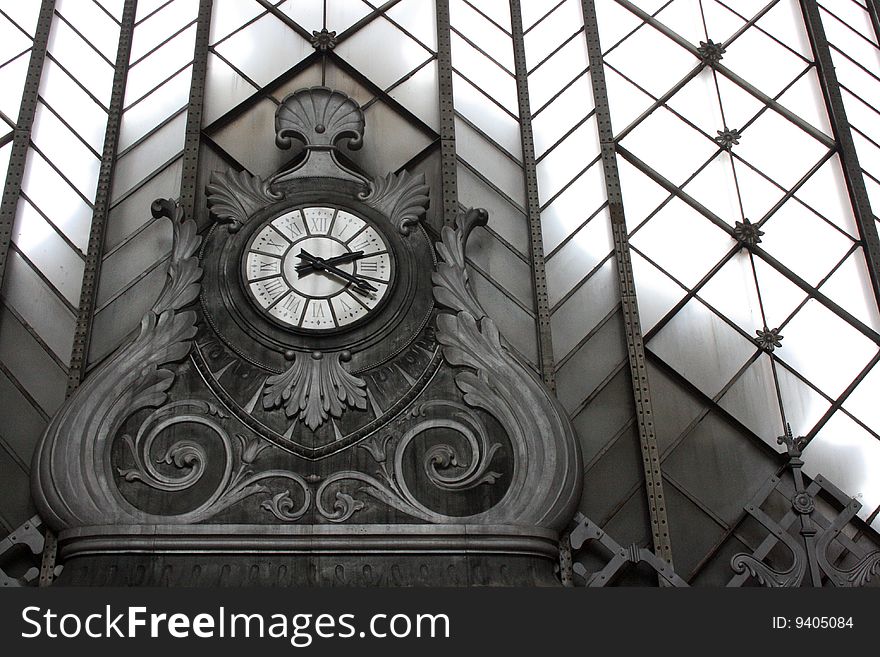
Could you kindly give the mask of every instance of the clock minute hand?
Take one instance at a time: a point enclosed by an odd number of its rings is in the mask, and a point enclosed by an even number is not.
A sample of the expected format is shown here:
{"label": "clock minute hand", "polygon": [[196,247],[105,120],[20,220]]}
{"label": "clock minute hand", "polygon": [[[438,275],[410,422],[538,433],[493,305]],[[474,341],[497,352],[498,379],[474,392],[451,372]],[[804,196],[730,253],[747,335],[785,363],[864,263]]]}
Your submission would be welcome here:
{"label": "clock minute hand", "polygon": [[376,288],[364,279],[339,269],[333,265],[329,265],[324,259],[311,255],[306,250],[301,250],[298,256],[312,263],[316,269],[329,272],[351,282],[359,289],[363,291],[376,291]]}
{"label": "clock minute hand", "polygon": [[[336,265],[358,260],[364,256],[364,251],[356,251],[343,254],[341,255],[323,260],[326,265]],[[298,264],[295,268],[299,275],[301,277],[315,270],[315,265],[310,262]]]}

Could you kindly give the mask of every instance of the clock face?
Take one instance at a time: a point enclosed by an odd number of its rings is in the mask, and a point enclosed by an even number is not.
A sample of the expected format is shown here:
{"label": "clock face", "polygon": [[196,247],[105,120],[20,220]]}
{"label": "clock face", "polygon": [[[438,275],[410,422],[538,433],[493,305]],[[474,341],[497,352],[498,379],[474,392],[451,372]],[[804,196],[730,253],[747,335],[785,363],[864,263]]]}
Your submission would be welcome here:
{"label": "clock face", "polygon": [[382,234],[368,221],[346,210],[316,206],[300,208],[286,212],[262,226],[250,240],[243,257],[243,272],[247,293],[262,312],[283,326],[305,332],[334,330],[349,327],[369,316],[389,294],[394,278],[393,255]]}

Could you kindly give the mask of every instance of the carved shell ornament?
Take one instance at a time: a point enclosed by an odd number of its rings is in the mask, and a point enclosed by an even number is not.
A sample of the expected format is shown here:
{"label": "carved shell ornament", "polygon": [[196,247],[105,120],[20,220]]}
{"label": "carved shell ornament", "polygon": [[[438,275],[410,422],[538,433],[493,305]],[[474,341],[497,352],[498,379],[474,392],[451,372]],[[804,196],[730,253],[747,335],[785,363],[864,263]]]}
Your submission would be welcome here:
{"label": "carved shell ornament", "polygon": [[365,123],[363,111],[349,96],[341,92],[323,87],[314,87],[306,90],[299,90],[285,97],[276,114],[275,122],[276,134],[276,143],[279,148],[286,149],[291,147],[291,138],[299,139],[309,148],[323,147],[328,148],[345,138],[349,139],[348,147],[351,151],[362,148]]}

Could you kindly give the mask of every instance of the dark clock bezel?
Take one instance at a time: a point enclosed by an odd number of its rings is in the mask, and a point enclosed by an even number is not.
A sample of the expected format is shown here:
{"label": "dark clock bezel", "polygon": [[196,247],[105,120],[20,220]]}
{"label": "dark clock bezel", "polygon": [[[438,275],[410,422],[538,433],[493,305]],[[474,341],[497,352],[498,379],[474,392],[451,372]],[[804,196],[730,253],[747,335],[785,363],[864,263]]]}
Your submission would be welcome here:
{"label": "dark clock bezel", "polygon": [[[239,272],[239,282],[246,298],[250,301],[254,309],[267,320],[286,331],[311,336],[328,336],[352,331],[375,318],[394,295],[397,278],[397,259],[394,245],[383,229],[367,216],[351,207],[339,202],[322,202],[307,202],[287,207],[263,219],[250,234],[241,252]],[[248,255],[252,252],[252,244],[264,228],[280,217],[295,211],[301,211],[307,208],[321,208],[321,207],[348,212],[364,222],[378,233],[384,244],[390,260],[391,272],[385,293],[378,303],[361,317],[347,324],[330,328],[311,329],[294,326],[275,317],[259,304],[250,290],[246,272]],[[330,297],[315,297],[300,295],[308,299],[329,299],[338,295],[338,292]],[[326,234],[314,236],[336,239]],[[292,289],[286,279],[282,267],[281,275]],[[285,254],[294,246],[292,242]],[[350,284],[343,289],[350,288]]]}
{"label": "dark clock bezel", "polygon": [[[402,234],[386,215],[363,201],[363,187],[342,181],[310,179],[285,187],[282,198],[253,213],[239,229],[230,231],[226,225],[214,224],[205,237],[201,251],[201,261],[204,271],[201,304],[206,322],[226,345],[246,361],[274,372],[281,372],[288,366],[283,355],[290,350],[298,353],[315,350],[326,352],[347,350],[352,353],[351,371],[378,366],[410,343],[429,319],[434,305],[431,278],[436,256],[432,244],[423,226],[417,225],[407,234]],[[357,326],[348,325],[342,330],[295,332],[269,320],[263,312],[257,312],[241,282],[242,254],[251,236],[268,221],[294,208],[305,206],[340,207],[366,220],[382,233],[394,256],[396,269],[394,287],[380,311],[367,315],[373,319]]]}

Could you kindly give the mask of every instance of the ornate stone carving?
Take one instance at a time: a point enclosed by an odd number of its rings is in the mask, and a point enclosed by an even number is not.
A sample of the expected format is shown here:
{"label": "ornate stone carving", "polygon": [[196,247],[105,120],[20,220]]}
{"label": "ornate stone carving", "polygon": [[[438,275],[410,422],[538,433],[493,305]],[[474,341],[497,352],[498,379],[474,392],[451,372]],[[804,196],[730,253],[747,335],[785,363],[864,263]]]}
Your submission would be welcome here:
{"label": "ornate stone carving", "polygon": [[391,173],[384,177],[378,177],[373,181],[369,193],[361,195],[365,203],[389,216],[401,234],[408,235],[419,220],[425,213],[428,201],[428,187],[426,183],[424,173],[413,176],[404,171],[399,175]]}
{"label": "ornate stone carving", "polygon": [[238,230],[249,218],[255,212],[280,199],[280,195],[269,190],[268,183],[257,176],[252,175],[246,171],[237,172],[229,170],[225,172],[212,172],[210,182],[207,186],[207,204],[219,223],[228,224],[230,232]]}
{"label": "ornate stone carving", "polygon": [[350,352],[326,353],[315,351],[308,355],[302,354],[296,355],[293,364],[283,373],[268,377],[263,392],[263,406],[267,409],[283,407],[288,418],[296,417],[313,431],[323,424],[330,416],[339,418],[346,406],[365,410],[367,403],[364,380],[348,373],[341,363],[351,359]]}
{"label": "ornate stone carving", "polygon": [[[421,405],[410,415],[418,420],[399,435],[388,433],[377,434],[360,444],[380,466],[375,476],[363,472],[347,471],[335,473],[325,480],[315,494],[319,513],[332,522],[344,522],[365,507],[364,503],[341,491],[335,493],[332,511],[327,505],[328,498],[340,484],[355,482],[358,486],[357,493],[366,495],[406,514],[433,523],[455,523],[463,520],[432,511],[420,501],[403,476],[405,456],[415,438],[440,428],[451,430],[466,440],[469,453],[463,456],[454,446],[447,443],[436,444],[426,449],[422,457],[422,466],[431,484],[445,491],[465,491],[484,484],[492,486],[503,474],[489,469],[501,444],[491,440],[486,426],[470,408],[456,402],[436,400]],[[424,417],[430,411],[439,411],[435,417]]]}
{"label": "ornate stone carving", "polygon": [[294,139],[303,142],[306,153],[305,159],[292,169],[278,174],[272,180],[273,185],[303,178],[328,177],[367,183],[363,177],[341,166],[335,158],[336,145],[346,139],[348,150],[358,150],[363,146],[364,116],[359,105],[345,93],[325,87],[318,86],[299,90],[285,97],[276,113],[275,123],[277,147],[284,149],[290,148]]}

